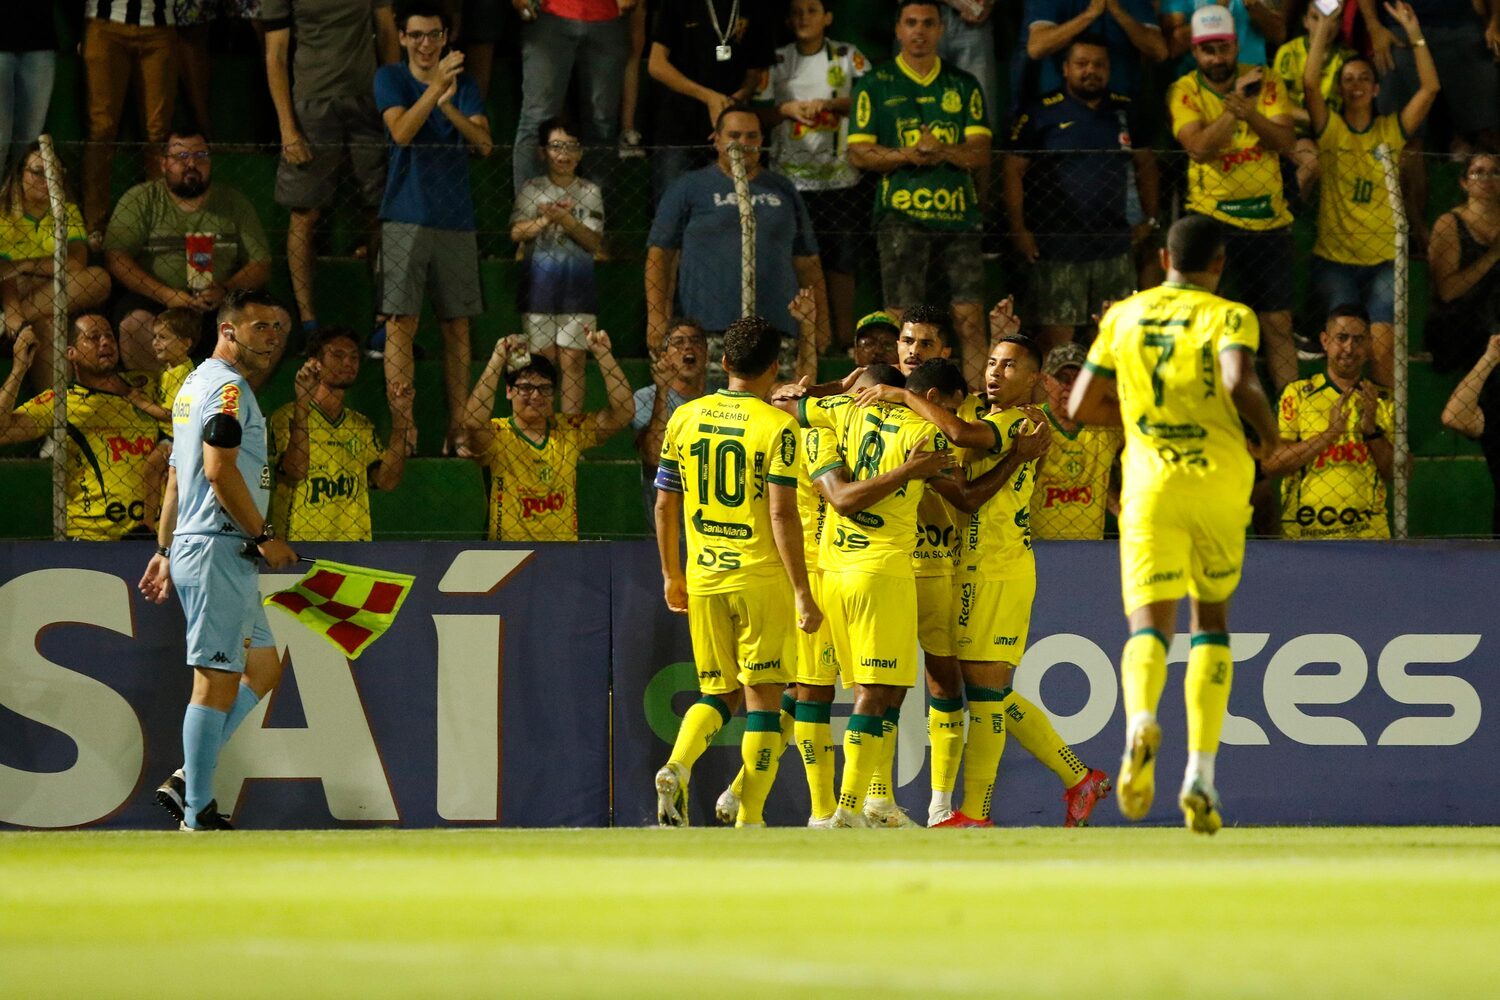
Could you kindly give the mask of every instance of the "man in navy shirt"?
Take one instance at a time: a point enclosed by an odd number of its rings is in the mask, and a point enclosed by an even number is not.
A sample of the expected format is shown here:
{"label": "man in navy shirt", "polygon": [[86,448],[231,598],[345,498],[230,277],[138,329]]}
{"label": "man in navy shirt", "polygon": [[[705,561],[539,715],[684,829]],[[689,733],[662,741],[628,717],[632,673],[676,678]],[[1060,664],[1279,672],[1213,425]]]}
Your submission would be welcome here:
{"label": "man in navy shirt", "polygon": [[[718,157],[714,164],[681,175],[665,190],[649,235],[645,277],[649,347],[658,354],[666,337],[674,287],[682,312],[699,320],[711,338],[741,316],[741,226],[729,151],[736,144],[744,149],[756,230],[756,302],[754,312],[788,335],[798,331],[787,306],[803,287],[814,290],[819,342],[827,344],[827,294],[818,248],[808,210],[792,181],[759,165],[762,136],[757,114],[743,105],[728,107],[719,117],[714,136]],[[783,342],[795,350],[796,337],[788,336]],[[717,361],[717,352],[710,346],[709,361]]]}
{"label": "man in navy shirt", "polygon": [[[1013,127],[1004,169],[1004,190],[1013,244],[1029,265],[1028,318],[1039,327],[1037,333],[1044,350],[1072,341],[1076,328],[1102,312],[1103,303],[1125,298],[1137,287],[1131,244],[1150,235],[1158,206],[1158,170],[1150,149],[1133,149],[1134,115],[1130,98],[1109,89],[1110,57],[1106,46],[1095,40],[1077,40],[1070,45],[1063,66],[1064,85],[1022,110]],[[1127,219],[1127,192],[1133,163],[1136,187],[1147,221],[1133,228]]]}
{"label": "man in navy shirt", "polygon": [[469,388],[469,318],[482,311],[475,220],[467,163],[470,148],[487,156],[492,144],[482,97],[472,79],[462,73],[464,54],[455,50],[444,55],[449,28],[446,11],[432,0],[417,0],[403,9],[399,38],[408,60],[379,68],[374,79],[375,98],[391,142],[386,188],[381,207],[382,239],[379,270],[382,288],[382,312],[387,315],[384,364],[387,383],[414,382],[412,347],[424,296],[431,298],[445,341],[444,376],[450,415],[447,447],[463,441],[462,419]]}
{"label": "man in navy shirt", "polygon": [[1075,39],[1086,38],[1101,42],[1107,47],[1110,60],[1109,90],[1134,97],[1139,86],[1141,56],[1157,62],[1167,57],[1167,43],[1160,29],[1150,0],[1026,0],[1023,9],[1022,46],[1018,46],[1013,77],[1013,97],[1017,108],[1026,106],[1033,98],[1062,88],[1062,70],[1067,48]]}

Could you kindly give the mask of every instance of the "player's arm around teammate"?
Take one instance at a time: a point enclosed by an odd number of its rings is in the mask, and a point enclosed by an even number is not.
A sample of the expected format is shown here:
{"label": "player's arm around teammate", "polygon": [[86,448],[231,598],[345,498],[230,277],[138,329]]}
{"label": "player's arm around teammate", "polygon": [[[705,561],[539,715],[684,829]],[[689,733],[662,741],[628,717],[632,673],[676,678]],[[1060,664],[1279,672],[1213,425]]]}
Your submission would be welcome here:
{"label": "player's arm around teammate", "polygon": [[918,448],[912,450],[902,466],[870,479],[850,480],[846,466],[832,468],[819,477],[815,484],[835,510],[842,515],[851,515],[872,505],[912,481],[946,481],[957,463],[954,450],[947,448],[936,450],[928,448],[930,437],[921,441]]}

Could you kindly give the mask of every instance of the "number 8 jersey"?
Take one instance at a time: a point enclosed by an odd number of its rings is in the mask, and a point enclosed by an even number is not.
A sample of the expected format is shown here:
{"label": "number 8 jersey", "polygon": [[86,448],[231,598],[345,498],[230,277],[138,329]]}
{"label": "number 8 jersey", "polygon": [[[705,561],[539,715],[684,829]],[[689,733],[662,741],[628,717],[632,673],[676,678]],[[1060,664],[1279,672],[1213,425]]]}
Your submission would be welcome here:
{"label": "number 8 jersey", "polygon": [[799,435],[793,418],[749,393],[721,390],[681,405],[670,418],[664,436],[655,485],[660,490],[683,494],[684,527],[688,546],[687,588],[690,594],[722,593],[787,578],[771,530],[768,487],[774,484],[796,491]]}
{"label": "number 8 jersey", "polygon": [[1219,352],[1232,347],[1255,353],[1259,343],[1259,326],[1253,310],[1186,283],[1168,282],[1118,302],[1105,315],[1085,366],[1092,372],[1115,379],[1125,436],[1122,499],[1141,493],[1172,491],[1231,498],[1243,504],[1252,486],[1254,465],[1248,452],[1241,420],[1223,384]]}

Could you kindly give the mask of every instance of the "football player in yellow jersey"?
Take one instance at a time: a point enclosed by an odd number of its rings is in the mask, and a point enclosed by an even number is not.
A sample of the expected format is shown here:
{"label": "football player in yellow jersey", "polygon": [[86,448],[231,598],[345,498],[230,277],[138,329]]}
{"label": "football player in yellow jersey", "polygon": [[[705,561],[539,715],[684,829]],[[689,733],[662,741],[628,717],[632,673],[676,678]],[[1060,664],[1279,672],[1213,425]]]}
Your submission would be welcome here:
{"label": "football player in yellow jersey", "polygon": [[1368,317],[1358,305],[1344,305],[1330,315],[1321,338],[1327,360],[1327,372],[1291,384],[1283,391],[1277,413],[1283,445],[1262,464],[1267,476],[1282,476],[1283,532],[1288,538],[1390,538],[1386,506],[1386,483],[1392,480],[1394,416],[1391,394],[1362,378],[1372,349]]}
{"label": "football player in yellow jersey", "polygon": [[385,447],[379,445],[371,419],[345,405],[345,394],[357,381],[361,352],[357,337],[347,327],[324,327],[295,378],[294,401],[277,409],[268,420],[268,441],[276,485],[272,500],[272,522],[281,527],[287,540],[364,541],[372,540],[369,489],[394,490],[403,479],[408,428],[412,425],[412,392],[410,383],[400,380],[387,381],[387,397],[391,415],[391,430]]}
{"label": "football player in yellow jersey", "polygon": [[[794,629],[816,634],[823,618],[808,582],[796,499],[798,442],[793,419],[764,402],[776,379],[781,334],[762,317],[752,316],[731,323],[724,333],[723,367],[729,375],[729,388],[682,404],[668,422],[658,466],[656,529],[667,606],[688,616],[702,697],[685,715],[669,760],[656,776],[659,824],[688,825],[687,798],[690,769],[743,699],[747,709],[747,725],[741,748],[746,774],[736,825],[763,825],[763,810],[783,746],[779,707],[786,684],[793,679]],[[687,573],[680,564],[679,538],[687,530]]]}
{"label": "football player in yellow jersey", "polygon": [[[1393,176],[1408,137],[1416,135],[1441,90],[1433,54],[1423,38],[1416,14],[1408,3],[1385,4],[1410,41],[1420,84],[1399,114],[1376,115],[1375,102],[1380,90],[1373,64],[1360,56],[1349,57],[1339,69],[1338,86],[1341,108],[1330,108],[1320,89],[1314,86],[1306,99],[1308,117],[1317,142],[1322,173],[1313,273],[1314,285],[1326,311],[1345,304],[1364,304],[1370,313],[1374,380],[1385,385],[1394,385],[1394,259],[1396,243],[1396,219],[1387,187],[1387,172]],[[1326,17],[1309,5],[1310,49],[1303,73],[1305,81],[1319,79],[1330,49],[1336,46],[1341,17]]]}
{"label": "football player in yellow jersey", "polygon": [[[629,383],[612,353],[610,339],[603,330],[588,330],[584,339],[602,371],[609,408],[590,414],[558,414],[553,410],[558,371],[545,357],[528,354],[524,337],[504,337],[498,342],[465,407],[464,418],[474,459],[485,471],[489,496],[487,537],[491,540],[577,541],[577,466],[582,453],[631,423],[635,403]],[[502,374],[513,413],[509,419],[492,418],[494,399]],[[512,366],[512,358],[521,358],[526,363]]]}
{"label": "football player in yellow jersey", "polygon": [[[1154,798],[1154,768],[1163,733],[1155,715],[1166,678],[1166,657],[1182,596],[1190,597],[1192,638],[1185,684],[1189,756],[1180,802],[1189,829],[1213,834],[1223,823],[1213,770],[1234,671],[1229,644],[1228,603],[1241,576],[1254,457],[1266,458],[1279,448],[1278,428],[1253,367],[1260,329],[1250,308],[1213,295],[1225,264],[1225,236],[1218,222],[1190,215],[1172,224],[1163,261],[1167,282],[1115,304],[1102,319],[1099,334],[1069,400],[1070,417],[1090,424],[1124,424],[1126,439],[1120,525],[1123,602],[1131,633],[1122,657],[1121,676],[1127,728],[1126,749],[1118,781],[1120,810],[1127,819],[1144,819]],[[1248,422],[1259,441],[1247,445],[1241,419]]]}
{"label": "football player in yellow jersey", "polygon": [[1113,481],[1117,478],[1119,453],[1123,447],[1123,434],[1119,427],[1093,427],[1079,424],[1067,417],[1066,404],[1071,388],[1087,356],[1086,348],[1071,342],[1050,349],[1043,362],[1043,383],[1046,400],[1040,408],[1053,429],[1052,444],[1039,463],[1029,523],[1036,539],[1096,540],[1103,538],[1106,510],[1118,515],[1118,488]]}
{"label": "football player in yellow jersey", "polygon": [[[66,535],[72,539],[106,541],[147,533],[157,516],[150,499],[160,494],[159,484],[153,489],[150,462],[156,443],[164,437],[157,421],[128,400],[150,385],[149,375],[118,371],[119,349],[108,319],[99,313],[82,313],[72,318],[65,356],[74,369],[75,381],[67,393]],[[53,427],[54,393],[47,391],[16,408],[16,401],[26,370],[37,350],[35,332],[29,327],[21,327],[13,351],[16,363],[0,390],[0,445],[43,438]]]}

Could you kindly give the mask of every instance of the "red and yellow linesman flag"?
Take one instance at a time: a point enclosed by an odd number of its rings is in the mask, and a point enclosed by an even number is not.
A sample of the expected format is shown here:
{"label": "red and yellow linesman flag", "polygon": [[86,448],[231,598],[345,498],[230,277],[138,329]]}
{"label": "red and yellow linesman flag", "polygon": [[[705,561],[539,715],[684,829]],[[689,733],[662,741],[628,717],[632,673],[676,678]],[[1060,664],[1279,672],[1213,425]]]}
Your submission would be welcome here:
{"label": "red and yellow linesman flag", "polygon": [[317,560],[304,576],[290,588],[273,593],[264,599],[266,605],[284,610],[337,647],[350,659],[355,659],[391,626],[414,581],[412,576],[321,560]]}

